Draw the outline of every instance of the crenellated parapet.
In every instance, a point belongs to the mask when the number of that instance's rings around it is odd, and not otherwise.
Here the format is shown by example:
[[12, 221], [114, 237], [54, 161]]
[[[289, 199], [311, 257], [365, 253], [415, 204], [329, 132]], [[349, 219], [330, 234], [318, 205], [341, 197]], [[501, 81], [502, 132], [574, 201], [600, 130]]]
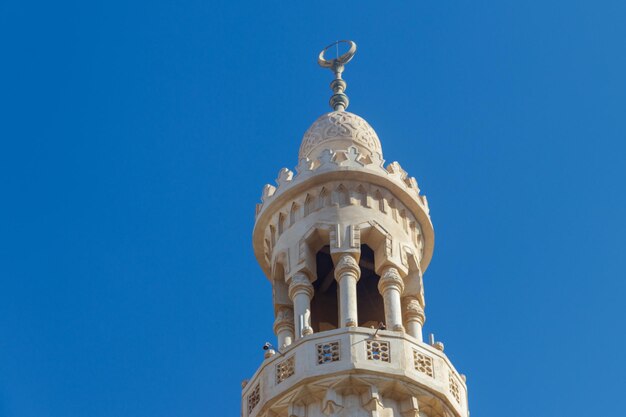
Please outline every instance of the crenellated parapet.
[[[314, 217], [316, 213], [329, 209], [337, 211], [335, 218], [325, 217], [331, 221], [346, 218], [339, 210], [348, 207], [361, 207], [361, 219], [375, 218], [385, 229], [398, 229], [396, 236], [403, 236], [407, 247], [419, 257], [421, 270], [426, 270], [431, 258], [434, 244], [434, 234], [428, 211], [426, 198], [420, 195], [416, 180], [408, 176], [398, 163], [393, 163], [384, 168], [380, 162], [364, 161], [358, 159], [355, 146], [344, 152], [325, 150], [321, 153], [321, 159], [316, 162], [302, 160], [296, 175], [290, 170], [282, 168], [276, 181], [277, 186], [265, 185], [262, 195], [262, 203], [258, 205], [253, 241], [257, 259], [269, 278], [281, 237], [297, 224], [301, 229], [301, 220]], [[353, 167], [348, 161], [359, 165]], [[360, 218], [358, 214], [350, 218]]]

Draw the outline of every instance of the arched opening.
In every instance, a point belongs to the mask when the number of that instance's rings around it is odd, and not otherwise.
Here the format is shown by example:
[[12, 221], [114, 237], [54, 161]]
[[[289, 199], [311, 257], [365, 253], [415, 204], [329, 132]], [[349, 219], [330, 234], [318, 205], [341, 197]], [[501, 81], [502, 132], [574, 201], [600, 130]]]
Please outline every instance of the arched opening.
[[397, 214], [397, 208], [395, 200], [392, 197], [389, 202], [389, 208], [392, 214], [392, 216], [393, 220], [397, 222], [398, 221]]
[[414, 246], [418, 246], [419, 234], [416, 224], [414, 221], [411, 221], [410, 224], [411, 235], [413, 239], [413, 243], [416, 245]]
[[281, 236], [284, 232], [285, 231], [286, 217], [283, 213], [280, 213], [278, 217], [278, 235]]
[[338, 288], [337, 283], [334, 277], [334, 265], [330, 253], [330, 248], [327, 244], [319, 250], [316, 255], [316, 269], [317, 279], [313, 283], [314, 291], [314, 295], [311, 301], [311, 325], [314, 332], [324, 331], [334, 329], [338, 327]]
[[358, 185], [356, 192], [356, 195], [357, 203], [364, 207], [367, 207], [367, 194], [365, 190], [362, 185]]
[[361, 276], [357, 284], [357, 303], [359, 327], [377, 327], [379, 323], [384, 322], [384, 301], [378, 290], [378, 282], [381, 277], [375, 273], [374, 252], [368, 245], [361, 245], [361, 255], [359, 263], [361, 272]]
[[[311, 325], [314, 332], [330, 330], [337, 328], [339, 324], [338, 286], [334, 276], [334, 265], [330, 253], [330, 249], [328, 245], [321, 248], [316, 255], [316, 269], [317, 279], [313, 283], [314, 295], [311, 301]], [[361, 254], [359, 265], [361, 272], [361, 276], [357, 284], [357, 296], [358, 326], [363, 327], [377, 327], [379, 323], [384, 322], [384, 304], [383, 299], [378, 290], [378, 282], [380, 278], [375, 271], [373, 250], [368, 245], [361, 245]]]
[[281, 262], [276, 262], [274, 269], [273, 276], [273, 295], [275, 308], [285, 305], [286, 306], [290, 306], [292, 303], [288, 295], [288, 287], [285, 281], [285, 275], [284, 268]]
[[386, 211], [385, 208], [385, 203], [382, 195], [379, 190], [376, 190], [375, 194], [374, 195], [374, 199], [377, 204], [376, 204], [378, 209], [382, 212], [384, 213]]
[[311, 195], [307, 195], [304, 204], [304, 215], [305, 217], [309, 215], [316, 209], [315, 204], [315, 197]]
[[408, 221], [406, 213], [404, 209], [400, 211], [400, 216], [403, 228], [405, 232], [408, 232]]
[[319, 207], [320, 209], [331, 205], [330, 193], [324, 188], [322, 188], [322, 189], [319, 196]]
[[337, 204], [341, 207], [342, 207], [346, 206], [350, 204], [348, 190], [341, 184], [337, 187], [336, 194], [336, 198], [335, 200]]
[[296, 222], [298, 219], [298, 214], [300, 207], [294, 202], [291, 207], [290, 214], [290, 226], [293, 226]]

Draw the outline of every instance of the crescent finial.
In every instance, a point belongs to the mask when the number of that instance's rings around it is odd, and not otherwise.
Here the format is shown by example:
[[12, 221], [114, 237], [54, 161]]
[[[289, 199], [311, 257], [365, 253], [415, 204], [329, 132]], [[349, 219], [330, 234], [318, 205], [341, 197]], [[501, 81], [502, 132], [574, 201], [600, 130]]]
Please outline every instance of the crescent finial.
[[[330, 100], [331, 107], [336, 111], [343, 111], [348, 107], [349, 103], [348, 97], [344, 94], [347, 84], [342, 78], [342, 74], [344, 70], [344, 66], [354, 57], [357, 47], [355, 41], [345, 40], [339, 40], [329, 45], [322, 50], [318, 57], [318, 63], [321, 67], [331, 69], [335, 75], [335, 79], [331, 82], [330, 86], [334, 93]], [[337, 48], [337, 54], [336, 58], [328, 59], [325, 56], [326, 52], [335, 45]], [[350, 49], [346, 52], [341, 55], [338, 55], [338, 50], [339, 44], [348, 44]]]

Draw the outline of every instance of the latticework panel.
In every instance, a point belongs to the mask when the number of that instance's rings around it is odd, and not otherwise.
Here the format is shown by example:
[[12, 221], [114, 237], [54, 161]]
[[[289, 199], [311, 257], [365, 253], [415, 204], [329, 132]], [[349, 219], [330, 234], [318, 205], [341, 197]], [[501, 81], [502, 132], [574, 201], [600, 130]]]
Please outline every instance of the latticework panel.
[[247, 401], [248, 414], [250, 414], [254, 409], [259, 402], [260, 400], [260, 387], [258, 383], [249, 395], [248, 394]]
[[449, 388], [451, 393], [457, 401], [459, 404], [460, 402], [460, 392], [458, 383], [455, 377], [452, 373], [450, 373], [449, 378]]
[[295, 374], [295, 356], [291, 356], [291, 357], [281, 362], [276, 365], [276, 385], [282, 382], [291, 376]]
[[427, 375], [434, 378], [434, 374], [433, 359], [430, 357], [421, 353], [414, 349], [413, 351], [414, 363], [414, 367], [417, 371]]
[[335, 341], [333, 342], [329, 342], [316, 345], [317, 357], [317, 363], [320, 364], [331, 362], [340, 361], [339, 341]]
[[367, 352], [367, 360], [374, 360], [386, 362], [390, 362], [390, 349], [389, 342], [384, 341], [372, 340], [367, 340], [366, 344]]

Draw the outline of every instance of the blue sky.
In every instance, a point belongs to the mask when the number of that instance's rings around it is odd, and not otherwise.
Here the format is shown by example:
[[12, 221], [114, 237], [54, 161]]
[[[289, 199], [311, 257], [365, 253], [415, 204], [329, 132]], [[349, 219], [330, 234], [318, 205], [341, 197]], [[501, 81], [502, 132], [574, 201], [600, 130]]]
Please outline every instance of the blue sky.
[[5, 0], [0, 5], [1, 84], [0, 117], [0, 237], [0, 417], [86, 417], [239, 415], [240, 380], [251, 376], [262, 359], [262, 343], [273, 339], [271, 288], [254, 259], [250, 242], [255, 208], [264, 184], [273, 182], [280, 168], [295, 166], [302, 133], [327, 107], [331, 73], [316, 66], [317, 52], [334, 39], [354, 39], [360, 48], [345, 74], [352, 111], [366, 118], [379, 133], [387, 161], [399, 160], [428, 197], [436, 235], [435, 255], [426, 276], [426, 332], [435, 332], [459, 371], [467, 374], [472, 416], [618, 415], [626, 382], [624, 294], [626, 290], [626, 76], [626, 4], [622, 1], [309, 2], [182, 1], [178, 2], [39, 2]]

